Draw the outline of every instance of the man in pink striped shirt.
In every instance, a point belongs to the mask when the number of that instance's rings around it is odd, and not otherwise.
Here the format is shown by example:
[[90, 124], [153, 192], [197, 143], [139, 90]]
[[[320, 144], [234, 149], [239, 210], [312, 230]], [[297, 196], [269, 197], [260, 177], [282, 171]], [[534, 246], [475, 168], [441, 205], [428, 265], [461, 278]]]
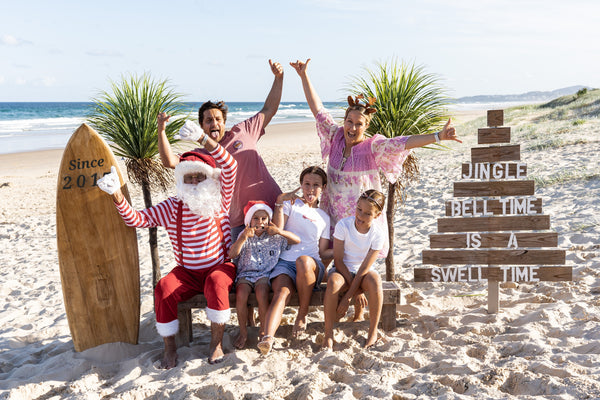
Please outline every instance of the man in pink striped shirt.
[[[166, 228], [172, 244], [177, 265], [171, 272], [160, 280], [155, 289], [155, 308], [157, 332], [164, 338], [165, 352], [161, 367], [169, 369], [177, 364], [175, 335], [178, 331], [177, 304], [203, 292], [207, 300], [206, 314], [211, 323], [211, 341], [208, 362], [213, 363], [222, 361], [224, 355], [222, 345], [225, 323], [230, 319], [229, 293], [235, 277], [235, 267], [227, 258], [227, 251], [231, 243], [231, 232], [229, 213], [237, 171], [237, 162], [229, 153], [205, 133], [201, 141], [210, 154], [192, 151], [183, 154], [175, 170], [177, 186], [177, 195], [147, 209], [140, 211], [134, 210], [124, 197], [120, 189], [120, 183], [116, 170], [111, 169], [111, 173], [98, 181], [99, 188], [112, 195], [118, 211], [128, 226], [141, 227], [151, 227], [162, 226]], [[222, 169], [215, 168], [217, 162]]]

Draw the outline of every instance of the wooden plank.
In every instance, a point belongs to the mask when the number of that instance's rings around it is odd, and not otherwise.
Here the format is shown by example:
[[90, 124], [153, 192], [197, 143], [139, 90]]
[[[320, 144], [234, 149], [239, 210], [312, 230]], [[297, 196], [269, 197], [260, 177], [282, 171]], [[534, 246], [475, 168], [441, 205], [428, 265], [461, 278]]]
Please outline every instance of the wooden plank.
[[542, 214], [543, 211], [541, 198], [519, 198], [494, 199], [477, 199], [449, 200], [445, 202], [445, 215], [450, 217], [465, 216], [476, 216], [493, 215], [523, 215]]
[[489, 127], [498, 127], [503, 125], [504, 124], [503, 115], [503, 110], [499, 109], [501, 110], [488, 110], [487, 113], [487, 123]]
[[524, 179], [527, 175], [527, 164], [522, 162], [517, 163], [513, 162], [502, 162], [500, 163], [463, 163], [461, 170], [461, 179], [477, 179], [481, 180], [496, 179]]
[[454, 182], [454, 197], [492, 196], [522, 196], [533, 195], [535, 192], [535, 180], [504, 180], [502, 181], [466, 181]]
[[[196, 308], [205, 308], [207, 304], [206, 299], [203, 294], [199, 294], [183, 302], [178, 303], [178, 310], [179, 330], [175, 338], [177, 347], [188, 346], [193, 339], [191, 309]], [[399, 285], [393, 281], [382, 281], [383, 294], [382, 311], [380, 322], [380, 327], [387, 331], [395, 329], [396, 325], [396, 305], [400, 304], [401, 296]], [[310, 305], [315, 306], [322, 306], [325, 293], [324, 284], [322, 290], [318, 291], [313, 291], [311, 295]], [[289, 303], [285, 306], [297, 306], [299, 305], [297, 292], [291, 296]], [[247, 304], [257, 308], [255, 293], [250, 293]], [[229, 296], [230, 305], [231, 309], [236, 307], [236, 301], [235, 292], [231, 292]], [[270, 302], [274, 292], [270, 292]]]
[[478, 144], [485, 144], [506, 143], [510, 143], [511, 139], [511, 131], [510, 127], [503, 127], [499, 128], [478, 128]]
[[520, 145], [507, 145], [505, 146], [497, 146], [473, 148], [471, 150], [471, 162], [475, 163], [478, 162], [493, 162], [516, 161], [520, 161]]
[[[473, 248], [478, 244], [478, 248], [487, 248], [498, 247], [507, 248], [511, 240], [511, 235], [514, 235], [513, 239], [517, 245], [517, 248], [530, 247], [557, 247], [558, 243], [558, 236], [557, 232], [520, 232], [512, 233], [508, 232], [500, 233], [480, 233], [441, 234], [434, 234], [430, 235], [430, 248], [434, 249], [441, 248]], [[477, 235], [474, 239], [468, 235]]]
[[423, 250], [422, 255], [422, 260], [423, 264], [449, 265], [453, 264], [518, 265], [553, 265], [564, 264], [565, 260], [565, 250], [559, 249], [512, 249], [492, 250], [468, 249], [466, 250]]
[[545, 230], [550, 228], [550, 215], [530, 215], [526, 216], [494, 216], [490, 217], [454, 218], [438, 218], [438, 233], [449, 232], [468, 232], [491, 231], [507, 231], [530, 230]]
[[508, 281], [526, 282], [545, 281], [572, 281], [572, 267], [565, 266], [551, 267], [527, 266], [484, 267], [472, 267], [463, 266], [459, 267], [437, 268], [414, 268], [414, 282], [477, 282], [486, 280], [503, 282]]
[[498, 313], [499, 309], [499, 281], [492, 279], [488, 279], [488, 313], [491, 314]]
[[[400, 289], [397, 283], [393, 281], [382, 281], [383, 295], [383, 304], [399, 304], [400, 300]], [[183, 302], [178, 303], [179, 310], [190, 308], [205, 308], [207, 304], [203, 294], [199, 294]], [[322, 285], [322, 290], [312, 292], [310, 303], [311, 306], [322, 306], [324, 298], [326, 285]], [[229, 296], [230, 308], [236, 308], [236, 299], [235, 292], [231, 292]], [[288, 306], [297, 306], [299, 305], [297, 293], [296, 293], [291, 296]], [[254, 293], [250, 293], [248, 301], [248, 305], [254, 307], [258, 306]], [[269, 302], [272, 298], [273, 292], [270, 292], [270, 297]]]

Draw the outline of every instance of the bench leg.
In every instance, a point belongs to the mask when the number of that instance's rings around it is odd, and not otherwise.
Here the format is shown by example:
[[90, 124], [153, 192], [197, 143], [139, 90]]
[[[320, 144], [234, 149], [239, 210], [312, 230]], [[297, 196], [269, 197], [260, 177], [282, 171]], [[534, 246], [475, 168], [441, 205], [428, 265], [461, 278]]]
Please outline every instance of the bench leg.
[[380, 323], [381, 328], [385, 331], [390, 331], [396, 328], [396, 304], [384, 304], [382, 308]]
[[191, 341], [193, 338], [192, 334], [192, 330], [191, 309], [187, 308], [187, 309], [178, 310], [179, 330], [176, 336], [176, 344], [178, 348], [182, 346], [189, 346]]

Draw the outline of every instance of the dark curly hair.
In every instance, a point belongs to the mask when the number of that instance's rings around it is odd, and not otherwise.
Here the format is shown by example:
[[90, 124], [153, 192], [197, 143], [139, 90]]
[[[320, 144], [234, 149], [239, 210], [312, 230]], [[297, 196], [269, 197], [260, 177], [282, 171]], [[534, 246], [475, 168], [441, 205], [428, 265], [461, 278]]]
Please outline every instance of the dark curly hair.
[[198, 120], [201, 127], [203, 122], [204, 116], [204, 112], [211, 109], [216, 109], [220, 110], [223, 116], [224, 123], [225, 121], [226, 123], [228, 109], [227, 105], [223, 101], [219, 101], [215, 103], [211, 101], [207, 101], [199, 108], [198, 113]]

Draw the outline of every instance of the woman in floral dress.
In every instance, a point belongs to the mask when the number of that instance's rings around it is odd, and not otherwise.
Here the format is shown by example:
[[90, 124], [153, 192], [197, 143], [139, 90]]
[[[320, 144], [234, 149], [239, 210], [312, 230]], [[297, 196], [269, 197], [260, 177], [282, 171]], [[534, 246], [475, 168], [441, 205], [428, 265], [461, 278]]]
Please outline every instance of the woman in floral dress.
[[[403, 164], [411, 149], [423, 146], [444, 140], [454, 140], [460, 142], [449, 118], [442, 131], [436, 133], [388, 138], [378, 134], [369, 137], [365, 136], [372, 114], [377, 110], [368, 103], [364, 104], [349, 97], [349, 106], [346, 110], [342, 126], [337, 125], [324, 107], [307, 74], [308, 58], [307, 62], [298, 61], [289, 64], [296, 70], [301, 79], [306, 99], [316, 120], [317, 130], [320, 140], [322, 159], [327, 162], [328, 184], [321, 198], [321, 208], [330, 215], [332, 228], [340, 219], [353, 215], [357, 201], [361, 194], [369, 189], [382, 190], [380, 171], [392, 184], [402, 176]], [[387, 225], [385, 221], [385, 213], [381, 213], [378, 219], [387, 239]], [[386, 257], [388, 250], [388, 240], [379, 256]]]

